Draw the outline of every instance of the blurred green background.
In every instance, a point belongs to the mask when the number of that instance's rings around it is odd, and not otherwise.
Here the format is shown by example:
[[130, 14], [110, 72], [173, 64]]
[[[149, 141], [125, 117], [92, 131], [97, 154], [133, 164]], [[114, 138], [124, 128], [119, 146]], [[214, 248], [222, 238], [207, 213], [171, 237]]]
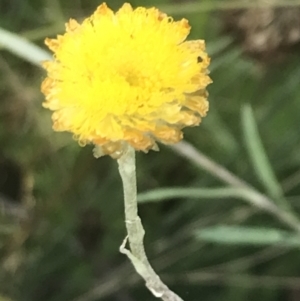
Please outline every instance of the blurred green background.
[[[160, 146], [160, 152], [138, 153], [137, 158], [138, 188], [140, 194], [140, 214], [146, 229], [145, 245], [151, 262], [164, 281], [186, 301], [300, 300], [300, 226], [299, 217], [300, 187], [300, 1], [233, 1], [131, 0], [133, 6], [157, 6], [176, 19], [187, 18], [192, 26], [191, 39], [205, 39], [212, 60], [210, 68], [214, 83], [209, 86], [210, 111], [200, 127], [185, 129], [185, 143], [176, 148]], [[39, 47], [35, 55], [21, 37], [45, 50], [43, 39], [63, 32], [65, 22], [71, 17], [81, 20], [92, 13], [100, 3], [95, 0], [0, 0], [0, 26], [5, 32], [0, 31], [0, 260], [0, 301], [89, 301], [106, 300], [121, 301], [154, 300], [132, 268], [126, 257], [119, 253], [119, 247], [125, 235], [122, 188], [116, 162], [107, 156], [96, 160], [92, 155], [92, 146], [81, 148], [68, 133], [54, 133], [51, 128], [50, 112], [41, 107], [43, 96], [40, 91], [40, 84], [46, 74], [38, 65], [38, 56], [46, 55]], [[107, 0], [108, 5], [114, 9], [121, 6], [123, 2]], [[7, 37], [7, 31], [17, 35]]]

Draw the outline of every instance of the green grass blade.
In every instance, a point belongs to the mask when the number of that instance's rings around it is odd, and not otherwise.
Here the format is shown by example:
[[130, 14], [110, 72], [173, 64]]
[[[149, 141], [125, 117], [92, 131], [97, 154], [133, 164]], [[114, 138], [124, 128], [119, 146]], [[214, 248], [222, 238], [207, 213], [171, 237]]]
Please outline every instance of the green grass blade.
[[287, 231], [280, 230], [272, 228], [254, 227], [232, 226], [215, 226], [217, 227], [212, 227], [201, 230], [197, 230], [195, 234], [197, 239], [203, 241], [221, 244], [234, 245], [245, 245], [260, 246], [277, 245], [289, 247], [300, 247], [300, 241], [298, 236]]
[[254, 168], [255, 172], [262, 184], [265, 188], [269, 196], [273, 198], [282, 208], [290, 210], [290, 206], [288, 202], [284, 198], [282, 189], [276, 177], [266, 153], [262, 143], [254, 116], [253, 111], [250, 105], [247, 104], [242, 107], [242, 120], [243, 132], [247, 149], [249, 155]]
[[208, 199], [219, 198], [240, 198], [248, 200], [247, 196], [247, 192], [245, 189], [233, 188], [164, 188], [160, 189], [157, 189], [141, 193], [138, 195], [138, 199], [139, 203], [159, 202], [170, 199], [179, 198], [204, 198]]
[[20, 36], [0, 28], [0, 45], [12, 53], [33, 64], [41, 67], [41, 62], [47, 60], [51, 60], [51, 55], [46, 51], [27, 40]]

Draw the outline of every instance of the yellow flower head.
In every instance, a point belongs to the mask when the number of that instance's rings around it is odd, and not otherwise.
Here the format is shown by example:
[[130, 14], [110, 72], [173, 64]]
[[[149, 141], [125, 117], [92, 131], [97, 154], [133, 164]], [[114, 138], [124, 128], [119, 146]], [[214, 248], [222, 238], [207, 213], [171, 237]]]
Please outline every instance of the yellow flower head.
[[156, 148], [156, 140], [167, 144], [179, 142], [182, 138], [181, 129], [186, 126], [198, 125], [208, 109], [206, 86], [211, 82], [208, 73], [209, 58], [205, 51], [204, 40], [185, 41], [190, 29], [188, 21], [184, 19], [176, 22], [155, 8], [148, 9], [141, 7], [134, 9], [127, 2], [115, 13], [104, 3], [97, 8], [92, 16], [86, 19], [80, 25], [72, 18], [66, 25], [66, 33], [54, 39], [46, 39], [46, 44], [54, 53], [54, 60], [42, 63], [49, 75], [42, 83], [42, 92], [47, 96], [43, 106], [55, 112], [52, 117], [55, 130], [72, 132], [81, 145], [92, 142], [103, 153], [116, 157], [120, 155], [124, 146], [128, 144], [138, 150], [146, 151]]

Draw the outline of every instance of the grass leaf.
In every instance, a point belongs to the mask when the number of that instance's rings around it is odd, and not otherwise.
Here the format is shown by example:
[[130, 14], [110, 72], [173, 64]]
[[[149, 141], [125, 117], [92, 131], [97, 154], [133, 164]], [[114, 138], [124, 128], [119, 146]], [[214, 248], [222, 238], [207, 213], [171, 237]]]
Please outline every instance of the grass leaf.
[[276, 178], [276, 177], [266, 153], [260, 137], [254, 116], [253, 111], [250, 105], [247, 104], [242, 107], [242, 120], [243, 132], [247, 149], [249, 155], [254, 168], [256, 174], [268, 193], [282, 208], [290, 210], [290, 205], [284, 199], [282, 188]]
[[27, 40], [20, 36], [0, 28], [0, 45], [12, 53], [33, 64], [41, 67], [40, 62], [47, 60], [51, 60], [51, 55], [46, 51]]
[[215, 226], [217, 227], [204, 228], [206, 229], [196, 231], [196, 238], [200, 240], [210, 242], [222, 244], [233, 245], [247, 245], [260, 246], [273, 245], [277, 244], [282, 246], [291, 247], [300, 247], [300, 241], [298, 236], [290, 233], [291, 232], [276, 229], [272, 228], [254, 227], [230, 226]]

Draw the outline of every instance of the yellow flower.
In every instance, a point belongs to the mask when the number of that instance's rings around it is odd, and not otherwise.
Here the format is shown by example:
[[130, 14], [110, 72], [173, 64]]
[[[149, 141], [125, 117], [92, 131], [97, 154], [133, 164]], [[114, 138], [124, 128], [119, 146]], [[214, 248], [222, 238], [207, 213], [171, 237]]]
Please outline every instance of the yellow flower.
[[204, 40], [184, 41], [191, 30], [186, 18], [176, 22], [156, 8], [147, 9], [142, 7], [134, 9], [127, 2], [115, 13], [104, 3], [97, 8], [92, 16], [86, 19], [80, 24], [72, 19], [66, 24], [66, 33], [54, 39], [46, 39], [45, 43], [54, 53], [54, 60], [42, 63], [49, 75], [42, 83], [42, 91], [47, 99], [43, 105], [54, 112], [52, 117], [54, 130], [72, 132], [81, 145], [92, 142], [104, 154], [115, 156], [121, 155], [124, 145], [129, 144], [137, 150], [147, 151], [156, 148], [156, 140], [166, 144], [175, 143], [182, 139], [181, 129], [186, 126], [194, 126], [199, 124], [202, 117], [206, 115], [208, 108], [206, 87], [211, 81], [208, 75], [209, 58], [205, 51]]

